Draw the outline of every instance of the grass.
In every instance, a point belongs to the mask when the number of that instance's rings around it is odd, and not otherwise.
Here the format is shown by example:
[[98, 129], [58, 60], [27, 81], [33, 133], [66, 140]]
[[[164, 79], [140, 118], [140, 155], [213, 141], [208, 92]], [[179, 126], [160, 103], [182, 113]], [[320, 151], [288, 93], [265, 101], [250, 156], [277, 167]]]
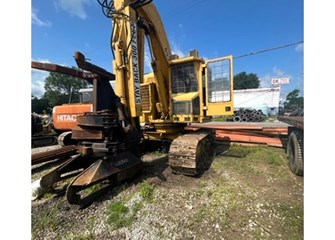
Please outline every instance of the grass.
[[285, 217], [282, 224], [283, 224], [283, 228], [288, 229], [292, 232], [292, 239], [303, 239], [303, 237], [300, 232], [303, 232], [303, 225], [304, 227], [303, 220], [304, 213], [303, 208], [303, 204], [287, 204], [287, 203], [281, 205], [277, 207], [277, 211], [282, 215], [285, 216]]
[[129, 211], [128, 207], [126, 207], [124, 203], [120, 202], [117, 202], [113, 203], [109, 206], [108, 213], [107, 223], [110, 224], [115, 225], [113, 226], [117, 229], [123, 227], [129, 226], [131, 222], [131, 220], [129, 216], [127, 215]]
[[32, 229], [35, 230], [39, 230], [46, 229], [46, 228], [52, 231], [57, 229], [58, 225], [59, 227], [59, 222], [57, 216], [58, 210], [59, 212], [59, 208], [58, 204], [55, 204], [53, 207], [45, 211], [41, 212], [42, 213], [38, 216], [35, 216], [32, 220]]
[[[287, 164], [287, 157], [284, 149], [262, 146], [252, 147], [233, 144], [229, 146], [228, 150], [220, 156], [216, 156], [212, 163], [211, 168], [199, 178], [192, 178], [169, 175], [172, 185], [165, 183], [154, 185], [147, 180], [133, 185], [123, 185], [117, 188], [113, 198], [109, 204], [104, 216], [86, 216], [92, 218], [85, 220], [85, 231], [76, 233], [71, 226], [67, 235], [61, 239], [79, 239], [86, 240], [95, 239], [94, 230], [100, 217], [107, 219], [108, 227], [115, 233], [127, 231], [129, 227], [135, 228], [150, 219], [162, 219], [159, 223], [149, 221], [150, 230], [147, 229], [145, 223], [143, 229], [155, 233], [156, 239], [187, 239], [196, 236], [200, 239], [259, 239], [303, 239], [303, 195], [301, 179], [291, 174]], [[38, 233], [37, 229], [46, 229], [51, 232], [56, 232], [62, 225], [59, 221], [61, 215], [57, 212], [61, 208], [53, 204], [49, 209], [33, 217], [32, 224], [32, 231]], [[163, 227], [167, 225], [174, 226], [173, 230]], [[159, 209], [159, 211], [148, 211], [148, 209]], [[94, 187], [86, 189], [94, 192]], [[180, 180], [185, 182], [179, 185]], [[66, 224], [74, 224], [70, 222]]]
[[[297, 202], [290, 204], [272, 205], [272, 209], [266, 209], [262, 206], [260, 210], [254, 207], [255, 203], [270, 203], [282, 199], [278, 196], [280, 189], [276, 187], [286, 184], [289, 179], [290, 174], [286, 161], [286, 154], [284, 149], [264, 146], [249, 146], [231, 145], [228, 150], [221, 156], [217, 156], [213, 162], [211, 168], [215, 171], [216, 175], [215, 179], [208, 180], [204, 179], [200, 180], [199, 188], [194, 191], [194, 195], [198, 198], [205, 198], [206, 205], [199, 208], [195, 214], [190, 226], [194, 227], [202, 223], [208, 221], [212, 224], [218, 222], [221, 228], [225, 229], [227, 235], [232, 234], [242, 233], [246, 231], [251, 231], [254, 239], [264, 239], [266, 233], [262, 226], [254, 226], [252, 230], [249, 227], [249, 220], [253, 220], [263, 223], [265, 226], [272, 225], [272, 229], [281, 233], [284, 238], [299, 239], [303, 239], [303, 202]], [[280, 217], [280, 220], [275, 218], [270, 218], [268, 213], [272, 211], [275, 206], [275, 215]], [[277, 181], [270, 184], [266, 184], [266, 180], [271, 177]], [[273, 190], [266, 190], [267, 195], [262, 193], [265, 187]], [[212, 194], [205, 194], [209, 192]]]
[[[245, 223], [246, 219], [240, 220], [240, 215], [238, 218], [236, 215], [243, 212], [250, 197], [248, 193], [241, 191], [240, 186], [236, 186], [228, 182], [223, 177], [218, 177], [213, 181], [206, 187], [201, 186], [193, 192], [193, 197], [191, 198], [196, 198], [205, 203], [202, 206], [195, 208], [195, 213], [190, 220], [189, 226], [195, 226], [200, 224], [204, 222], [210, 222], [210, 225], [217, 224], [224, 229], [228, 229], [235, 225], [236, 225], [236, 219], [238, 219], [238, 224], [241, 225]], [[245, 217], [246, 213], [243, 213], [244, 218]]]
[[151, 184], [146, 181], [145, 181], [140, 184], [139, 194], [142, 198], [141, 201], [134, 203], [131, 208], [130, 208], [126, 206], [126, 200], [115, 202], [110, 204], [108, 211], [108, 214], [107, 223], [114, 226], [116, 230], [117, 229], [130, 226], [136, 219], [137, 214], [142, 208], [144, 203], [142, 202], [151, 202], [153, 198], [154, 188]]
[[274, 172], [271, 170], [279, 166], [284, 166], [286, 171], [286, 163], [282, 160], [287, 158], [284, 150], [280, 148], [269, 147], [265, 146], [243, 146], [234, 144], [229, 147], [229, 149], [221, 156], [216, 157], [217, 161], [213, 162], [213, 166], [214, 170], [227, 169], [231, 170], [240, 174], [247, 174], [251, 175], [256, 174], [260, 175], [267, 171]]
[[154, 189], [154, 188], [151, 184], [146, 181], [145, 181], [141, 183], [140, 188], [140, 196], [146, 201], [151, 201], [153, 197]]

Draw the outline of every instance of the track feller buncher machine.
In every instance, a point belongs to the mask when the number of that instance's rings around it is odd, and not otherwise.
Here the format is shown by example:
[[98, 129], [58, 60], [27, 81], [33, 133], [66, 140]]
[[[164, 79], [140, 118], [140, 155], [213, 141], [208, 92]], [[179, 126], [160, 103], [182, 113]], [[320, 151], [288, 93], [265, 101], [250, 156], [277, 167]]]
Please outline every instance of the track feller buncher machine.
[[[113, 67], [115, 78], [115, 94], [109, 82], [112, 78], [99, 73], [100, 68], [86, 61], [84, 55], [77, 52], [75, 57], [78, 67], [101, 76], [93, 79], [93, 111], [77, 117], [77, 125], [72, 131], [72, 138], [78, 140], [78, 153], [58, 168], [43, 176], [37, 183], [38, 187], [34, 189], [35, 197], [52, 190], [55, 184], [68, 177], [76, 174], [72, 181], [67, 185], [66, 196], [70, 204], [81, 204], [85, 198], [83, 193], [86, 188], [102, 182], [116, 183], [135, 175], [142, 167], [141, 156], [146, 152], [145, 147], [151, 142], [163, 141], [169, 143], [169, 157], [168, 164], [174, 173], [193, 176], [199, 174], [203, 168], [204, 161], [215, 138], [215, 132], [211, 130], [200, 129], [196, 131], [186, 131], [184, 127], [191, 123], [200, 123], [212, 120], [210, 116], [219, 115], [233, 115], [233, 67], [232, 56], [206, 61], [199, 57], [196, 50], [190, 52], [188, 57], [181, 58], [172, 54], [162, 22], [157, 10], [151, 0], [128, 0], [98, 1], [106, 16], [112, 19], [113, 25], [111, 40], [111, 47], [114, 58]], [[144, 46], [145, 38], [149, 47], [153, 72], [144, 76]]]

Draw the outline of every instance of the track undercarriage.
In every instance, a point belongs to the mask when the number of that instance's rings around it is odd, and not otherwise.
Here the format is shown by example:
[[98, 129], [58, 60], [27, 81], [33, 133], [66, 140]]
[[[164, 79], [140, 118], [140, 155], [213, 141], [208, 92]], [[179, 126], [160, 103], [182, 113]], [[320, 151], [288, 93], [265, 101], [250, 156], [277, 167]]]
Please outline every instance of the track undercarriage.
[[199, 174], [208, 167], [208, 162], [211, 157], [211, 148], [215, 138], [215, 131], [206, 129], [199, 129], [199, 130], [182, 135], [175, 139], [172, 143], [170, 147], [169, 154], [169, 165], [173, 172], [184, 175], [195, 176]]
[[165, 139], [170, 143], [168, 149], [169, 149], [168, 153], [169, 157], [168, 164], [174, 173], [192, 176], [199, 175], [203, 170], [207, 168], [212, 154], [211, 148], [215, 139], [215, 130], [211, 129], [199, 129], [195, 131], [184, 131], [186, 124], [175, 124], [171, 123], [169, 124], [159, 124], [158, 129], [155, 123], [155, 131], [146, 131], [145, 134], [149, 136], [148, 139], [154, 139], [156, 138]]

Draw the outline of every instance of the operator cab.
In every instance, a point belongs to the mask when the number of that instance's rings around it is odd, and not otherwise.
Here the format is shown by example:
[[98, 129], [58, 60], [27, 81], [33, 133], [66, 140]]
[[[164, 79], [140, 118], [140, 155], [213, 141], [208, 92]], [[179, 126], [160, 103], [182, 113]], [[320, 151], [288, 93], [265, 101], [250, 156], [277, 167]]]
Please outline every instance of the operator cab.
[[93, 88], [88, 88], [84, 89], [80, 89], [79, 92], [79, 97], [80, 103], [86, 104], [88, 103], [92, 103], [93, 101]]
[[220, 115], [233, 115], [232, 86], [232, 62], [230, 57], [206, 61], [199, 57], [197, 49], [190, 52], [188, 57], [180, 58], [174, 55], [171, 61], [171, 72], [170, 70], [172, 106], [173, 107], [172, 114], [174, 122], [202, 122], [207, 121], [209, 116]]

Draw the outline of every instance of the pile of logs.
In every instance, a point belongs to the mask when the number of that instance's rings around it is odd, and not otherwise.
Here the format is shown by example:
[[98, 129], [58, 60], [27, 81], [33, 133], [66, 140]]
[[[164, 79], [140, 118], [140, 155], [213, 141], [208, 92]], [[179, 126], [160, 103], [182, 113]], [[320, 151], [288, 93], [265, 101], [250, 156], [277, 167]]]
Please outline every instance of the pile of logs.
[[265, 121], [265, 119], [266, 115], [261, 111], [263, 110], [249, 109], [241, 109], [238, 111], [234, 111], [233, 121], [236, 122], [261, 122]]

